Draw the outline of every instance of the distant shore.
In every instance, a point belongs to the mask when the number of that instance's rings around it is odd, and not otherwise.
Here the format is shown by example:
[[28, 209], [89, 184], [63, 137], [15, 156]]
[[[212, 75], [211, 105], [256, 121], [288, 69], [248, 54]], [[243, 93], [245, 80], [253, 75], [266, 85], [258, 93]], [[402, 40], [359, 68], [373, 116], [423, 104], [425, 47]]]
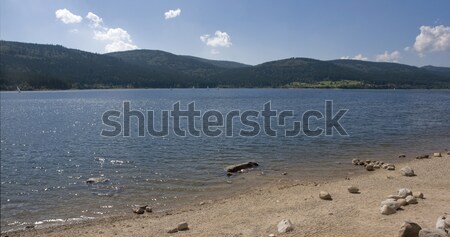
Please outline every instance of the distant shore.
[[[447, 187], [450, 187], [450, 156], [447, 151], [442, 152], [442, 157], [432, 157], [428, 159], [416, 159], [412, 157], [399, 158], [395, 170], [379, 169], [368, 171], [361, 175], [350, 172], [347, 177], [330, 180], [305, 181], [291, 178], [289, 173], [261, 187], [256, 187], [251, 191], [220, 200], [206, 200], [200, 203], [193, 203], [176, 210], [171, 211], [147, 213], [130, 217], [121, 217], [107, 218], [76, 224], [44, 228], [29, 229], [4, 233], [0, 236], [164, 236], [268, 236], [272, 234], [278, 237], [277, 224], [283, 219], [289, 219], [295, 229], [286, 236], [395, 236], [404, 221], [409, 220], [418, 224], [423, 228], [434, 228], [437, 218], [445, 213], [450, 213], [450, 198]], [[418, 204], [411, 204], [391, 215], [381, 215], [380, 204], [389, 195], [396, 194], [400, 188], [407, 188], [415, 192], [422, 192], [425, 199], [418, 199]], [[189, 230], [176, 233], [167, 233], [181, 222], [188, 222]], [[400, 169], [406, 166], [411, 167], [417, 175], [413, 177], [402, 176]], [[331, 201], [319, 199], [319, 191], [327, 191], [333, 197]], [[347, 188], [350, 184], [361, 189], [359, 194], [348, 193]], [[350, 159], [345, 166], [351, 166], [355, 171], [365, 168], [361, 166], [353, 166]]]
[[[202, 90], [216, 90], [239, 89], [294, 89], [323, 90], [330, 90], [334, 89], [347, 90], [450, 90], [450, 88], [434, 88], [410, 87], [406, 88], [400, 87], [316, 87], [312, 86], [308, 87], [293, 86], [291, 87], [235, 87], [223, 87], [209, 88], [205, 87], [195, 88], [190, 87], [176, 88], [134, 88], [120, 87], [90, 88], [81, 88], [59, 89], [37, 89], [21, 90], [20, 93], [25, 92], [43, 92], [50, 91], [48, 92], [63, 91], [78, 91], [101, 90], [190, 90], [188, 89], [195, 90], [197, 89]], [[6, 89], [8, 90], [1, 89], [0, 92], [19, 93], [16, 89]]]

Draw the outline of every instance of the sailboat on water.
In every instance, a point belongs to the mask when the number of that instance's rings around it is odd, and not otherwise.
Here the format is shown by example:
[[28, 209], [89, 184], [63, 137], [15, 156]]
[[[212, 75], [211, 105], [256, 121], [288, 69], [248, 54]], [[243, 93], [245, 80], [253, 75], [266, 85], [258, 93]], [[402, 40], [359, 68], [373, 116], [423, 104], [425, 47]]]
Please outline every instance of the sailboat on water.
[[17, 92], [20, 93], [21, 93], [21, 91], [18, 85], [17, 88]]

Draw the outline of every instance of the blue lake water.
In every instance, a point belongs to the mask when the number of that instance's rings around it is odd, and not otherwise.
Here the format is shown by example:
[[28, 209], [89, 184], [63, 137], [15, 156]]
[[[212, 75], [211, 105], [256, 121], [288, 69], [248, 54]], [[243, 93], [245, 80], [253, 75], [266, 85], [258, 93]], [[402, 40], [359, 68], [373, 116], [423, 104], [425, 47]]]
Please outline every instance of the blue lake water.
[[[348, 162], [353, 158], [393, 160], [400, 153], [411, 155], [450, 148], [450, 90], [359, 90], [253, 89], [176, 89], [170, 90], [100, 90], [33, 92], [1, 92], [1, 230], [21, 228], [30, 224], [62, 223], [66, 221], [87, 219], [129, 213], [131, 204], [147, 203], [161, 209], [168, 208], [174, 203], [202, 200], [208, 197], [245, 189], [251, 180], [245, 178], [247, 174], [229, 178], [225, 176], [224, 167], [231, 164], [252, 160], [259, 162], [261, 166], [257, 172], [264, 171], [265, 175], [254, 179], [260, 181], [277, 175], [282, 171], [288, 171], [298, 178], [320, 177], [337, 175], [337, 169], [346, 172], [353, 167]], [[102, 124], [102, 114], [110, 109], [122, 110], [122, 101], [130, 101], [132, 110], [169, 110], [175, 102], [179, 101], [183, 110], [193, 100], [196, 108], [203, 111], [216, 110], [223, 112], [234, 110], [262, 110], [264, 104], [270, 100], [274, 110], [295, 110], [295, 119], [300, 120], [303, 113], [308, 110], [324, 111], [325, 100], [333, 100], [335, 112], [339, 109], [349, 109], [340, 121], [349, 135], [307, 137], [303, 135], [295, 137], [270, 137], [261, 133], [255, 137], [224, 136], [214, 137], [179, 137], [172, 134], [165, 137], [137, 136], [136, 120], [132, 120], [132, 136], [103, 137], [99, 133], [108, 127]], [[110, 179], [109, 183], [101, 185], [87, 185], [85, 181], [91, 177], [105, 177]], [[319, 126], [324, 125], [319, 121], [313, 124]]]

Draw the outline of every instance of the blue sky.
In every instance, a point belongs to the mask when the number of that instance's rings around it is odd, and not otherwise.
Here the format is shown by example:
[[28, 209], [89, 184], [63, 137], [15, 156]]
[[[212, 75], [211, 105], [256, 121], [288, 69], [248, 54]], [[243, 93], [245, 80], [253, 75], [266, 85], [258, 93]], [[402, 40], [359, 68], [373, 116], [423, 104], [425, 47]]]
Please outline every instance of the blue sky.
[[[0, 39], [7, 40], [38, 43], [59, 44], [64, 46], [98, 53], [136, 48], [147, 49], [158, 49], [178, 54], [190, 55], [213, 59], [231, 60], [251, 64], [257, 64], [267, 61], [292, 57], [307, 57], [325, 60], [344, 58], [355, 58], [373, 61], [391, 61], [420, 66], [427, 65], [450, 66], [450, 0], [422, 1], [399, 1], [385, 0], [363, 1], [359, 0], [325, 1], [318, 0], [310, 1], [265, 1], [261, 0], [229, 1], [196, 0], [126, 1], [111, 0], [107, 1], [91, 0], [0, 0]], [[166, 20], [165, 12], [170, 16]]]

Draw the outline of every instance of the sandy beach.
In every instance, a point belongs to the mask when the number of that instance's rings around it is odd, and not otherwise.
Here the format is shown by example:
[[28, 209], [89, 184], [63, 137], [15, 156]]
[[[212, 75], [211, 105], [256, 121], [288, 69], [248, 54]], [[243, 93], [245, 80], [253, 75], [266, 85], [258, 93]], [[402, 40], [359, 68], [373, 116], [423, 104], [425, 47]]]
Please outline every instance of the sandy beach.
[[[272, 234], [278, 236], [397, 236], [402, 223], [407, 220], [417, 223], [423, 228], [434, 228], [438, 217], [450, 212], [450, 156], [445, 152], [442, 157], [435, 157], [420, 160], [413, 157], [399, 158], [395, 170], [378, 169], [358, 175], [349, 174], [347, 178], [339, 178], [330, 181], [318, 180], [314, 182], [291, 179], [288, 174], [269, 184], [232, 197], [216, 201], [205, 201], [205, 203], [195, 203], [174, 211], [146, 213], [132, 217], [108, 218], [77, 224], [4, 233], [0, 236], [169, 236], [268, 236]], [[381, 215], [380, 204], [388, 195], [395, 194], [401, 188], [408, 188], [414, 192], [419, 191], [424, 194], [424, 199], [418, 199], [418, 204], [408, 205], [391, 215]], [[277, 224], [283, 219], [290, 219], [295, 230], [282, 234], [277, 233]], [[176, 228], [179, 222], [187, 222], [190, 230], [174, 233], [166, 233], [171, 229]], [[418, 176], [412, 177], [401, 176], [400, 168], [410, 166]], [[325, 191], [331, 194], [332, 200], [328, 201], [319, 199], [319, 191]], [[357, 186], [360, 190], [359, 194], [348, 193], [347, 187], [351, 185]], [[354, 166], [355, 170], [365, 168], [362, 166]], [[347, 166], [353, 166], [350, 159]]]

